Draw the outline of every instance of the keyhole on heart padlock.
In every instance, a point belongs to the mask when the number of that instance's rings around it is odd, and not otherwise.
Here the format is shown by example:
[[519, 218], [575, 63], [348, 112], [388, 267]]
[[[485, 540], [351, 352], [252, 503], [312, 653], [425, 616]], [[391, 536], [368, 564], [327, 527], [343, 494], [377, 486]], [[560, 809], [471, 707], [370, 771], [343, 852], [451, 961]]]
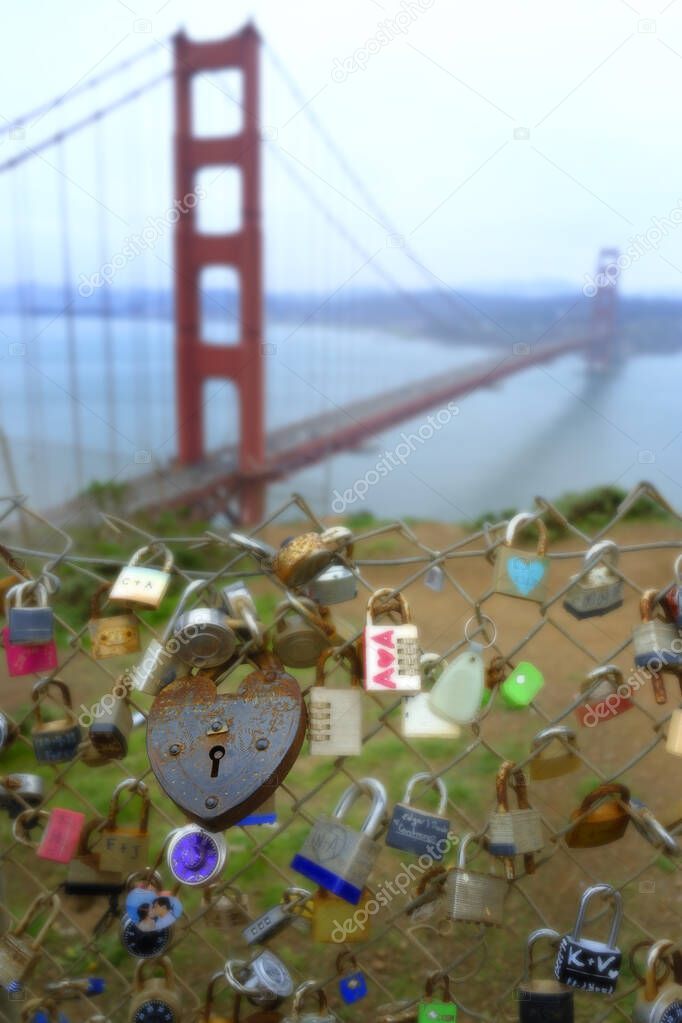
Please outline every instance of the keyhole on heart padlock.
[[218, 777], [220, 762], [225, 754], [225, 747], [220, 745], [214, 745], [209, 752], [209, 757], [211, 761], [211, 778], [215, 778]]

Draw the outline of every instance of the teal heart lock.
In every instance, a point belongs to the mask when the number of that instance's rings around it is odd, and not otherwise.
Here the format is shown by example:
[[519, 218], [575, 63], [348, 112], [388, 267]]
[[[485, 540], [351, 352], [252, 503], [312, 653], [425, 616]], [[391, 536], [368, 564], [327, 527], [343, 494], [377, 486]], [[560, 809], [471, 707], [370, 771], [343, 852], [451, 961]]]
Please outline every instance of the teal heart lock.
[[[550, 562], [546, 555], [547, 543], [547, 530], [542, 520], [529, 513], [524, 512], [516, 515], [508, 523], [503, 544], [498, 547], [495, 558], [493, 587], [496, 592], [541, 603], [546, 600]], [[515, 536], [521, 526], [530, 523], [534, 524], [538, 532], [538, 545], [535, 553], [527, 552], [514, 546]]]

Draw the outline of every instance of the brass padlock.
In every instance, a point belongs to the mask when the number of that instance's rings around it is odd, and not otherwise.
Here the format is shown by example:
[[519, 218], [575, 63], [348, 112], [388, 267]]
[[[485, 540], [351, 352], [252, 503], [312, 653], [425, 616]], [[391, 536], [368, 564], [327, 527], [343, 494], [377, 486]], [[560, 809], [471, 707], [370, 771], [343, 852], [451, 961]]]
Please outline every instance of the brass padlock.
[[[519, 513], [510, 520], [506, 530], [504, 543], [497, 548], [494, 563], [493, 587], [496, 592], [542, 603], [546, 600], [550, 561], [546, 556], [547, 540], [547, 532], [543, 521], [530, 513]], [[534, 555], [513, 546], [516, 534], [519, 528], [526, 523], [532, 523], [538, 529], [538, 539], [537, 550]]]
[[584, 798], [579, 808], [572, 813], [571, 818], [577, 822], [565, 836], [566, 844], [573, 848], [596, 847], [608, 844], [621, 838], [624, 834], [630, 820], [630, 816], [626, 807], [630, 800], [630, 790], [620, 783], [610, 783], [598, 786]]
[[[102, 843], [100, 849], [100, 865], [103, 870], [119, 870], [126, 874], [142, 869], [147, 864], [149, 844], [148, 824], [151, 805], [148, 788], [145, 783], [134, 778], [128, 778], [117, 785], [113, 792], [106, 821], [102, 831]], [[120, 797], [123, 792], [129, 792], [139, 797], [141, 804], [138, 826], [134, 828], [120, 826], [117, 821]]]
[[[173, 564], [173, 555], [163, 543], [153, 543], [137, 550], [133, 555], [127, 565], [123, 567], [113, 585], [109, 596], [111, 601], [119, 601], [125, 604], [138, 604], [142, 606], [154, 608], [158, 607], [166, 593], [170, 583]], [[163, 565], [161, 569], [139, 564], [145, 556], [163, 558]]]
[[90, 843], [93, 836], [105, 824], [105, 819], [94, 819], [87, 823], [81, 834], [76, 857], [69, 863], [63, 888], [66, 895], [73, 896], [108, 896], [120, 894], [125, 887], [123, 873], [119, 870], [102, 870], [99, 853], [90, 850]]
[[[61, 763], [70, 761], [76, 757], [82, 737], [81, 729], [72, 707], [70, 691], [67, 685], [58, 678], [40, 680], [34, 684], [32, 692], [33, 712], [36, 723], [31, 732], [31, 739], [36, 759], [42, 763]], [[44, 721], [42, 714], [42, 701], [52, 688], [60, 694], [65, 716], [56, 720]]]
[[[129, 1023], [146, 1023], [157, 1020], [161, 1023], [181, 1023], [183, 1016], [180, 994], [176, 984], [171, 961], [166, 957], [162, 957], [151, 963], [141, 959], [136, 966], [133, 984], [133, 995], [129, 1011]], [[145, 978], [149, 968], [159, 966], [163, 971], [163, 977]]]
[[326, 529], [319, 533], [311, 532], [305, 533], [284, 542], [274, 556], [272, 563], [272, 568], [275, 574], [286, 586], [295, 588], [305, 586], [328, 567], [339, 553], [344, 552], [350, 555], [352, 551], [352, 533], [348, 528], [335, 526]]
[[201, 906], [203, 913], [203, 920], [207, 926], [214, 927], [225, 930], [244, 926], [250, 917], [250, 909], [248, 896], [231, 885], [219, 892], [215, 891], [220, 887], [215, 884], [210, 884], [203, 889]]
[[298, 598], [289, 593], [286, 601], [279, 604], [275, 610], [275, 628], [273, 636], [273, 653], [288, 667], [301, 668], [314, 667], [324, 652], [331, 646], [342, 641], [337, 634], [328, 609], [319, 607], [307, 598]]
[[[294, 994], [292, 1014], [284, 1019], [283, 1023], [335, 1023], [337, 1017], [329, 1011], [327, 1000], [324, 991], [317, 981], [310, 980], [298, 986]], [[317, 1003], [316, 1012], [303, 1012], [303, 1002], [309, 996], [315, 996]]]
[[664, 938], [653, 943], [649, 951], [643, 989], [638, 996], [632, 1017], [633, 1023], [676, 1023], [682, 1019], [682, 985], [672, 980], [658, 981], [657, 968], [664, 954], [675, 948], [675, 943]]
[[[577, 752], [577, 742], [575, 732], [566, 726], [556, 725], [541, 730], [533, 739], [531, 745], [531, 753], [533, 757], [530, 762], [529, 771], [532, 780], [549, 780], [573, 772], [579, 768], [581, 762]], [[561, 744], [562, 752], [553, 756], [545, 756], [546, 751], [550, 745], [557, 742]]]
[[[19, 990], [19, 985], [26, 979], [37, 960], [41, 946], [46, 937], [60, 910], [60, 900], [55, 894], [43, 894], [34, 899], [16, 926], [0, 936], [0, 984], [9, 994]], [[35, 937], [30, 937], [25, 933], [30, 925], [43, 909], [47, 910], [45, 921]]]
[[[346, 901], [321, 888], [314, 893], [312, 901], [312, 939], [316, 942], [337, 944], [343, 942], [353, 943], [367, 941], [371, 936], [372, 915], [366, 908], [369, 902], [373, 901], [368, 891], [364, 890], [357, 906], [352, 906]], [[364, 920], [359, 916], [364, 913]]]
[[118, 614], [102, 617], [102, 604], [111, 591], [110, 583], [102, 583], [94, 593], [91, 600], [88, 628], [92, 646], [92, 654], [95, 659], [102, 659], [121, 656], [139, 651], [140, 647], [140, 638], [138, 621], [133, 612], [124, 609]]
[[348, 756], [359, 755], [362, 751], [362, 694], [361, 680], [362, 668], [360, 659], [354, 647], [350, 645], [337, 658], [348, 670], [350, 685], [346, 688], [333, 688], [326, 684], [325, 669], [334, 652], [330, 647], [321, 654], [316, 666], [316, 681], [309, 694], [309, 720], [310, 754], [314, 756]]
[[[538, 811], [532, 809], [528, 802], [525, 775], [510, 761], [504, 761], [496, 776], [497, 809], [490, 817], [487, 830], [488, 840], [488, 851], [493, 855], [504, 857], [507, 878], [512, 881], [515, 877], [514, 855], [523, 855], [526, 873], [533, 873], [535, 869], [534, 853], [540, 851], [544, 846], [541, 817]], [[508, 790], [510, 777], [516, 794], [517, 808], [512, 810], [509, 806], [509, 794]]]

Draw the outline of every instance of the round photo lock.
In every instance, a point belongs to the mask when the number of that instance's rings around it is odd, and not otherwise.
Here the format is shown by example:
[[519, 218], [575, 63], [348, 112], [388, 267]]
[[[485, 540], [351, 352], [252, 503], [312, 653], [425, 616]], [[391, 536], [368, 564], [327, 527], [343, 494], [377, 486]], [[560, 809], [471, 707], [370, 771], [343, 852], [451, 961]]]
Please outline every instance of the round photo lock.
[[141, 932], [145, 933], [165, 930], [173, 926], [183, 913], [182, 904], [178, 898], [169, 892], [160, 892], [146, 888], [138, 887], [129, 892], [126, 899], [126, 912], [130, 920]]

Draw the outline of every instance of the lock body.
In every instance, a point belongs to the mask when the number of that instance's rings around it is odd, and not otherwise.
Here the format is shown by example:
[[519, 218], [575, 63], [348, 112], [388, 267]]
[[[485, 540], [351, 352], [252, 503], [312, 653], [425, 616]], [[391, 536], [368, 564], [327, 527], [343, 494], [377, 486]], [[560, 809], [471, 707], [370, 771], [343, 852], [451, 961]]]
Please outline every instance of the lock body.
[[361, 1000], [367, 996], [368, 990], [367, 981], [365, 975], [360, 971], [353, 971], [340, 978], [338, 984], [339, 993], [344, 1003], [349, 1005]]
[[50, 813], [48, 822], [36, 852], [37, 857], [61, 863], [69, 863], [76, 854], [85, 822], [85, 817], [82, 813], [61, 808], [53, 808]]
[[357, 905], [351, 910], [347, 901], [338, 897], [323, 889], [319, 889], [313, 896], [312, 937], [314, 942], [338, 944], [342, 942], [353, 943], [367, 941], [371, 936], [372, 915], [368, 913], [365, 922], [358, 920], [358, 912], [364, 910], [371, 897], [364, 891]]
[[653, 1001], [647, 1001], [643, 998], [638, 1000], [634, 1008], [632, 1017], [633, 1023], [682, 1023], [682, 986], [671, 983], [664, 986]]
[[350, 756], [359, 755], [362, 751], [362, 692], [356, 688], [336, 689], [326, 686], [315, 686], [310, 690], [309, 703], [309, 720], [310, 754], [314, 756]]
[[576, 581], [566, 595], [564, 602], [564, 608], [570, 612], [575, 618], [582, 619], [605, 615], [622, 606], [623, 602], [623, 584], [621, 579], [617, 576], [605, 565], [599, 565], [592, 569], [587, 575]]
[[478, 715], [481, 705], [485, 682], [485, 669], [480, 650], [476, 645], [470, 644], [469, 648], [457, 656], [453, 661], [446, 665], [428, 694], [428, 702], [431, 709], [435, 714], [457, 724], [470, 723]]
[[121, 944], [132, 957], [139, 959], [153, 959], [164, 954], [173, 936], [173, 926], [150, 932], [142, 931], [128, 915], [124, 913], [120, 927], [120, 936]]
[[537, 667], [529, 662], [520, 662], [500, 685], [500, 696], [505, 705], [511, 709], [520, 709], [528, 706], [544, 686], [544, 677]]
[[431, 999], [424, 999], [419, 1003], [418, 1019], [418, 1023], [456, 1023], [457, 1017], [457, 1007], [455, 1003], [451, 1002], [447, 1002]]
[[9, 633], [9, 627], [5, 626], [2, 631], [8, 674], [12, 677], [20, 677], [32, 674], [48, 674], [54, 671], [58, 665], [58, 657], [56, 644], [54, 639], [42, 644], [16, 644], [11, 641]]
[[133, 726], [132, 712], [126, 698], [110, 697], [112, 702], [105, 707], [102, 701], [98, 707], [98, 711], [88, 729], [88, 734], [91, 744], [99, 755], [108, 759], [122, 759], [127, 755], [128, 747], [128, 739]]
[[354, 573], [344, 565], [338, 564], [332, 564], [309, 582], [305, 591], [307, 596], [319, 604], [325, 606], [332, 605], [352, 600], [357, 596], [357, 580]]
[[574, 848], [593, 848], [609, 844], [623, 837], [630, 820], [630, 815], [623, 804], [628, 804], [630, 799], [629, 790], [624, 786], [616, 784], [599, 786], [585, 797], [578, 809], [571, 814], [576, 823], [566, 835], [565, 839], [568, 846]]
[[369, 836], [358, 832], [334, 817], [325, 816], [316, 821], [299, 853], [294, 856], [290, 867], [310, 880], [354, 905], [360, 902], [362, 891], [380, 851], [379, 845]]
[[123, 656], [138, 652], [140, 648], [140, 640], [139, 627], [137, 620], [132, 613], [123, 613], [104, 617], [91, 618], [88, 624], [88, 628], [92, 647], [92, 654], [95, 659], [104, 659]]
[[193, 886], [201, 886], [215, 880], [221, 872], [227, 860], [227, 844], [223, 835], [211, 832], [196, 824], [189, 824], [175, 830], [169, 839], [166, 850], [166, 859], [168, 867], [176, 880], [182, 884]]
[[49, 722], [35, 726], [31, 734], [32, 743], [36, 759], [41, 763], [60, 763], [69, 761], [75, 758], [82, 739], [80, 725], [64, 720]]
[[449, 917], [456, 921], [484, 924], [490, 926], [502, 926], [504, 917], [504, 905], [509, 886], [505, 879], [494, 875], [471, 871], [465, 867], [458, 867], [449, 870], [445, 882], [445, 903]]
[[275, 610], [276, 623], [273, 638], [273, 653], [288, 667], [299, 668], [314, 667], [332, 641], [333, 628], [325, 611], [306, 598], [295, 604], [288, 601], [282, 602]]
[[561, 940], [555, 966], [555, 976], [560, 983], [577, 989], [599, 994], [611, 994], [615, 991], [622, 961], [622, 954], [618, 948], [610, 946], [606, 943], [582, 938], [577, 939], [565, 934]]
[[650, 621], [644, 621], [633, 630], [633, 644], [635, 655], [635, 665], [647, 667], [656, 663], [667, 666], [682, 666], [682, 649], [679, 653], [675, 648], [682, 648], [678, 627], [668, 622], [655, 619]]
[[395, 806], [386, 838], [386, 845], [417, 855], [425, 854], [438, 861], [442, 860], [445, 850], [448, 845], [448, 836], [450, 829], [450, 821], [443, 817], [415, 808], [408, 804], [400, 803]]
[[54, 629], [54, 619], [52, 609], [47, 607], [10, 607], [8, 615], [9, 638], [13, 644], [28, 645], [36, 645], [49, 643], [53, 639]]
[[431, 707], [429, 692], [421, 692], [411, 696], [405, 696], [401, 703], [401, 734], [408, 738], [458, 738], [461, 734], [461, 729], [459, 725], [437, 713]]
[[493, 588], [499, 593], [541, 603], [546, 600], [550, 562], [548, 558], [504, 544], [497, 549], [494, 565]]
[[178, 617], [173, 628], [173, 639], [178, 643], [177, 656], [185, 664], [198, 669], [217, 667], [227, 662], [233, 656], [237, 643], [237, 638], [231, 626], [227, 615], [219, 609], [207, 607], [190, 609]]
[[555, 979], [525, 981], [517, 990], [517, 997], [519, 1004], [519, 1023], [574, 1023], [574, 1001], [572, 991], [564, 989]]
[[418, 626], [409, 623], [394, 625], [366, 625], [364, 635], [364, 650], [365, 668], [364, 683], [366, 691], [377, 692], [405, 693], [418, 692], [421, 688], [421, 676], [419, 668]]
[[123, 568], [112, 587], [110, 595], [110, 600], [136, 604], [146, 607], [156, 608], [164, 597], [170, 584], [170, 573], [159, 569], [135, 565], [131, 563]]

